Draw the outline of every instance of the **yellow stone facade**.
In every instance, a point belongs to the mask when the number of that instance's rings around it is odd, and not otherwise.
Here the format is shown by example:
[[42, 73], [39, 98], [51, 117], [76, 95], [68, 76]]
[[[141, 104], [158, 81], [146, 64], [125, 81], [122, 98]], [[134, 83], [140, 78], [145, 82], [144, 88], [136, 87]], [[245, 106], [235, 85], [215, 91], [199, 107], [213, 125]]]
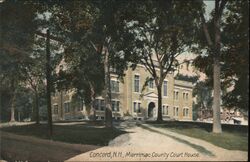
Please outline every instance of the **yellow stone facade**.
[[[143, 66], [139, 65], [134, 71], [130, 68], [125, 72], [125, 76], [122, 81], [118, 80], [116, 74], [111, 74], [111, 82], [116, 84], [120, 87], [112, 86], [110, 87], [114, 87], [111, 96], [112, 100], [113, 116], [116, 119], [125, 119], [128, 117], [133, 118], [139, 120], [152, 119], [156, 119], [157, 117], [158, 99], [157, 90], [154, 84], [151, 83], [151, 86], [147, 85], [142, 92], [142, 88], [144, 84], [147, 77], [150, 77], [150, 75]], [[165, 86], [162, 87], [162, 107], [163, 119], [192, 120], [192, 102], [193, 104], [192, 92], [193, 86], [191, 82], [183, 81], [174, 79], [174, 74], [168, 74], [164, 81]], [[86, 109], [83, 102], [73, 106], [71, 103], [71, 98], [73, 91], [71, 92], [57, 92], [52, 98], [52, 104], [53, 120], [83, 119], [86, 117]], [[104, 99], [102, 96], [96, 97], [94, 106], [95, 108], [95, 113], [98, 119], [104, 119], [104, 113], [105, 115], [104, 106]], [[137, 90], [139, 92], [134, 92]]]

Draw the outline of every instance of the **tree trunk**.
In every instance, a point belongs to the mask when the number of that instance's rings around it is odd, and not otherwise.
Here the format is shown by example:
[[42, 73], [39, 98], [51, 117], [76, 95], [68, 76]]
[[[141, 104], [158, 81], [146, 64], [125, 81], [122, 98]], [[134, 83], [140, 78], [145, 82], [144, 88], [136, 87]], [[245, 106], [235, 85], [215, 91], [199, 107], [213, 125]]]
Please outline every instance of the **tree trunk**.
[[93, 105], [93, 101], [95, 100], [92, 100], [90, 104], [91, 105], [91, 109], [93, 114], [93, 121], [96, 121], [96, 110], [94, 106]]
[[91, 105], [89, 104], [84, 105], [86, 106], [86, 110], [85, 108], [86, 112], [87, 115], [86, 118], [88, 120], [92, 119], [90, 118], [91, 112]]
[[15, 90], [14, 90], [11, 102], [11, 117], [10, 122], [15, 122], [16, 121], [15, 118], [15, 109], [16, 95]]
[[105, 126], [108, 127], [112, 127], [112, 117], [111, 100], [110, 85], [110, 81], [109, 64], [109, 54], [107, 50], [105, 48], [104, 64], [105, 80], [104, 92], [105, 98], [105, 103], [106, 107], [105, 112]]
[[216, 0], [215, 5], [215, 17], [214, 21], [215, 35], [214, 54], [213, 76], [214, 89], [213, 106], [213, 132], [216, 133], [221, 133], [222, 131], [221, 127], [220, 112], [221, 89], [220, 80], [220, 53], [221, 47], [220, 45], [221, 41], [220, 22], [220, 16], [218, 15], [219, 9], [219, 2], [220, 1]]
[[91, 92], [91, 103], [90, 103], [92, 111], [93, 111], [93, 120], [96, 121], [96, 110], [94, 106], [93, 107], [93, 103], [95, 99], [95, 91], [93, 86], [90, 82]]
[[60, 104], [61, 110], [60, 112], [61, 120], [65, 119], [64, 118], [64, 114], [63, 101], [63, 92], [61, 89], [60, 94]]
[[159, 122], [163, 121], [162, 116], [162, 87], [160, 84], [158, 87], [157, 85], [158, 99], [158, 111], [157, 118], [157, 122]]
[[[2, 109], [2, 91], [1, 91], [1, 87], [0, 87], [0, 113], [3, 109]], [[2, 122], [2, 114], [0, 115], [0, 122]], [[1, 83], [0, 83], [1, 84]], [[1, 86], [1, 85], [0, 86]]]
[[52, 122], [51, 105], [51, 73], [50, 52], [50, 34], [49, 30], [47, 30], [46, 47], [46, 73], [47, 87], [46, 85], [47, 93], [47, 108], [48, 116], [48, 120], [49, 134], [51, 138], [53, 133], [52, 126]]
[[22, 121], [21, 120], [21, 114], [19, 110], [18, 112], [18, 122]]
[[37, 91], [35, 91], [35, 116], [36, 124], [39, 124], [40, 123], [39, 112], [39, 108], [38, 95]]
[[214, 60], [214, 73], [213, 71], [214, 79], [214, 89], [213, 106], [213, 132], [216, 133], [221, 133], [222, 131], [221, 127], [220, 112], [220, 101], [221, 97], [220, 92], [220, 67], [219, 60], [215, 59]]
[[11, 87], [13, 91], [12, 95], [11, 104], [11, 117], [10, 122], [15, 122], [15, 110], [16, 96], [16, 92], [15, 81], [13, 78], [11, 81]]

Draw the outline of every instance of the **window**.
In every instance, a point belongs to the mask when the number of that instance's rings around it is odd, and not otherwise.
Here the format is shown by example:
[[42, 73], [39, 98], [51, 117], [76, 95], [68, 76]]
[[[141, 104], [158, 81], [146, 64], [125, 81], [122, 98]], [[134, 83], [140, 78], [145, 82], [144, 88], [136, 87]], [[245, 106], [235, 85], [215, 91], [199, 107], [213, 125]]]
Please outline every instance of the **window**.
[[141, 103], [137, 102], [133, 102], [133, 109], [135, 113], [138, 112], [136, 113], [141, 113]]
[[165, 105], [163, 105], [162, 108], [162, 114], [165, 114]]
[[120, 105], [120, 102], [118, 100], [116, 103], [116, 111], [119, 111], [120, 110], [120, 106], [119, 108]]
[[58, 105], [56, 105], [58, 104], [54, 105], [54, 109], [52, 110], [54, 110], [54, 114], [58, 114]]
[[103, 111], [105, 108], [105, 104], [103, 99], [95, 99], [94, 104], [94, 106], [95, 110], [99, 110]]
[[65, 113], [71, 112], [70, 111], [70, 103], [69, 102], [65, 102], [64, 105], [64, 109]]
[[137, 112], [140, 113], [141, 111], [141, 103], [138, 103], [138, 108]]
[[173, 116], [175, 116], [176, 112], [176, 108], [174, 106], [173, 108]]
[[174, 99], [177, 100], [178, 100], [179, 91], [178, 93], [178, 91], [174, 91]]
[[111, 92], [119, 92], [119, 81], [111, 80]]
[[105, 108], [105, 105], [104, 100], [100, 100], [100, 108], [102, 112]]
[[134, 92], [139, 92], [139, 83], [140, 79], [139, 75], [135, 75], [134, 78]]
[[167, 105], [163, 105], [162, 108], [162, 114], [167, 115], [168, 115], [168, 106]]
[[176, 116], [178, 116], [179, 112], [178, 109], [179, 111], [178, 107], [174, 107], [173, 115]]
[[167, 96], [167, 81], [164, 81], [163, 84], [163, 96]]
[[111, 101], [112, 109], [112, 111], [115, 111], [116, 103], [115, 101]]
[[99, 101], [100, 100], [96, 99], [94, 101], [94, 108], [95, 110], [99, 110]]
[[184, 108], [183, 111], [183, 116], [188, 117], [189, 115], [189, 109], [188, 108]]
[[188, 100], [188, 92], [184, 92], [183, 94], [183, 98], [184, 100]]
[[153, 80], [150, 79], [148, 83], [149, 88], [153, 89], [154, 88], [154, 84]]
[[112, 109], [112, 111], [119, 111], [119, 104], [120, 106], [119, 101], [113, 101], [115, 100], [111, 101]]
[[134, 102], [133, 105], [133, 109], [135, 113], [136, 111], [136, 104], [138, 103]]
[[83, 109], [84, 102], [80, 100], [79, 100], [77, 104], [77, 107], [78, 111], [82, 111]]

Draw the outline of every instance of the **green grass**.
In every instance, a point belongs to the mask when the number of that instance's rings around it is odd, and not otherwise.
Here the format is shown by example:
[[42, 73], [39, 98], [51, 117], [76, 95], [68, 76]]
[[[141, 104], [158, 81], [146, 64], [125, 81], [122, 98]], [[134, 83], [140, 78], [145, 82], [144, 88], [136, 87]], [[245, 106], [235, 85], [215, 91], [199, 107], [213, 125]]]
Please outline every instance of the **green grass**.
[[[122, 134], [127, 132], [119, 130], [115, 128], [102, 128], [91, 125], [81, 124], [79, 125], [54, 125], [53, 128], [53, 135], [52, 139], [56, 141], [60, 141], [64, 142], [82, 144], [89, 144], [94, 145], [103, 146], [107, 145], [109, 141]], [[0, 129], [0, 130], [12, 133], [21, 135], [32, 136], [44, 139], [50, 139], [49, 135], [48, 134], [48, 129], [46, 124], [42, 124], [36, 125], [37, 124], [33, 124], [31, 125], [19, 126], [7, 127]]]
[[[204, 124], [189, 123], [175, 122], [167, 122], [163, 124], [150, 124], [153, 126], [158, 127], [165, 128], [171, 131], [175, 132], [188, 136], [204, 140], [213, 144], [220, 147], [230, 150], [237, 150], [248, 151], [248, 134], [247, 129], [243, 131], [234, 131], [233, 127], [229, 129], [225, 128], [222, 133], [212, 133], [211, 130], [212, 130], [210, 125]], [[224, 126], [227, 127], [229, 126]]]

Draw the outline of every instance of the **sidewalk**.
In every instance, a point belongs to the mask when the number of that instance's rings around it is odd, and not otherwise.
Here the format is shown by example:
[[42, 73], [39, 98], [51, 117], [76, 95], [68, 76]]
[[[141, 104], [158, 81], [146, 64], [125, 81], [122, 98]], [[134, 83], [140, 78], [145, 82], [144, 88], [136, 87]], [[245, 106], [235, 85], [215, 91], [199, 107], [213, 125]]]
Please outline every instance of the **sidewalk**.
[[110, 142], [108, 146], [100, 148], [96, 150], [90, 151], [76, 156], [67, 160], [68, 161], [247, 161], [247, 152], [239, 151], [232, 151], [220, 148], [211, 144], [207, 142], [189, 137], [168, 131], [164, 129], [157, 128], [144, 124], [140, 127], [131, 124], [132, 126], [125, 128], [129, 133], [119, 136]]
[[188, 145], [197, 149], [198, 151], [200, 148], [200, 152], [202, 152], [206, 154], [206, 151], [209, 155], [209, 152], [212, 153], [211, 160], [226, 161], [247, 161], [248, 157], [248, 152], [236, 150], [228, 150], [214, 145], [206, 141], [195, 138], [189, 137], [184, 135], [169, 131], [167, 129], [159, 128], [154, 127], [146, 124], [142, 125], [144, 126], [148, 129], [155, 131], [166, 136], [172, 137], [173, 139], [180, 140]]

